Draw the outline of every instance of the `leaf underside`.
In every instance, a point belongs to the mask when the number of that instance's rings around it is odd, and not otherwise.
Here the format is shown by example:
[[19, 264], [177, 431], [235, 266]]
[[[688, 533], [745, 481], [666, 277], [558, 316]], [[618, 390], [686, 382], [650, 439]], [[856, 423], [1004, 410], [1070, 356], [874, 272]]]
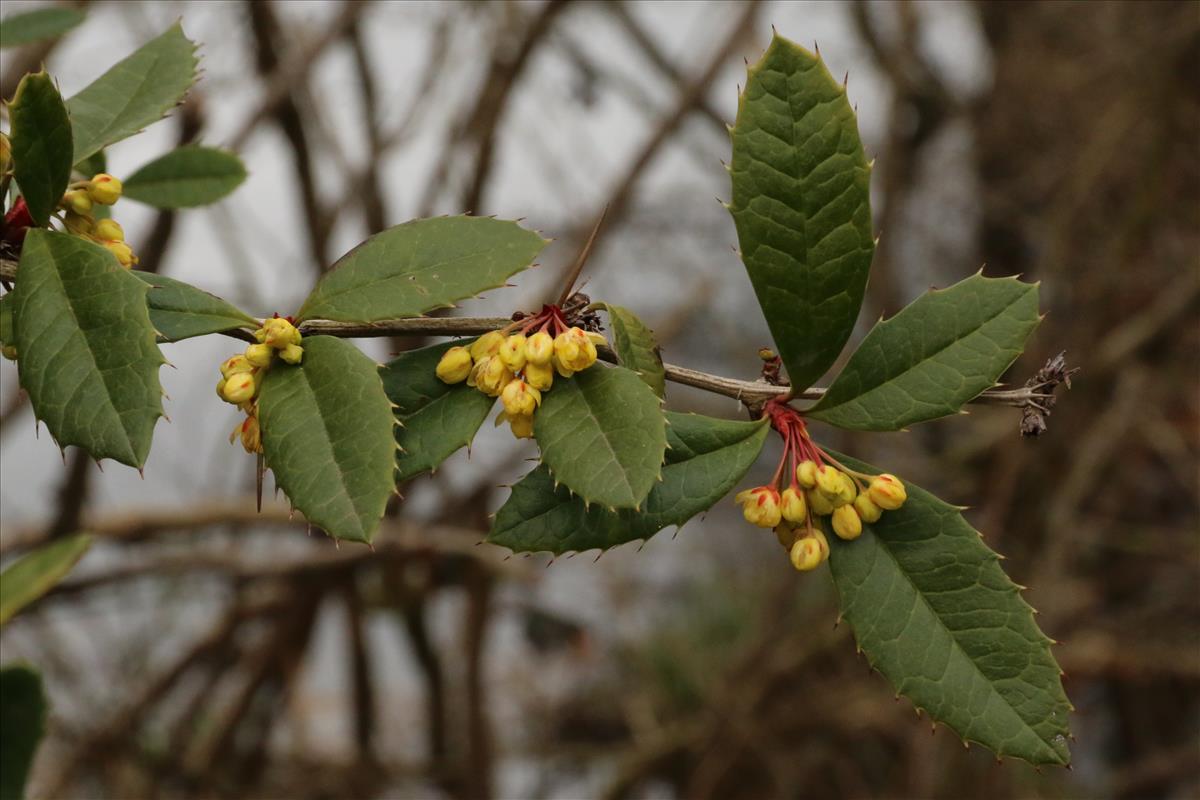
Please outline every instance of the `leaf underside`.
[[42, 596], [66, 576], [90, 546], [92, 537], [86, 535], [77, 535], [59, 539], [24, 556], [15, 562], [0, 575], [0, 625], [4, 624], [22, 608]]
[[231, 152], [198, 145], [184, 145], [143, 166], [125, 180], [123, 196], [160, 208], [180, 208], [202, 206], [216, 202], [236, 189], [246, 179], [246, 170], [240, 159]]
[[21, 80], [9, 109], [12, 123], [11, 141], [14, 178], [20, 186], [31, 216], [40, 225], [46, 225], [69, 183], [72, 162], [72, 141], [71, 124], [66, 107], [52, 79], [44, 72], [28, 74]]
[[395, 485], [394, 474], [395, 445], [391, 405], [384, 392], [376, 364], [348, 341], [326, 336], [308, 336], [303, 340], [304, 356], [300, 366], [274, 362], [264, 378], [259, 399], [259, 414], [266, 466], [274, 472], [276, 482], [306, 519], [338, 539], [369, 542], [377, 529]]
[[628, 508], [614, 512], [594, 504], [589, 507], [563, 485], [556, 485], [545, 465], [536, 468], [513, 486], [511, 496], [498, 512], [487, 541], [521, 552], [547, 551], [556, 554], [597, 548], [602, 550], [651, 536], [670, 525], [681, 526], [694, 516], [705, 511], [731, 490], [759, 456], [769, 429], [764, 420], [753, 422], [730, 421], [696, 415], [666, 412], [668, 445], [662, 481], [652, 488], [640, 513]]
[[989, 279], [977, 274], [946, 289], [930, 291], [890, 319], [876, 324], [808, 416], [840, 427], [861, 430], [898, 430], [908, 425], [955, 413], [967, 402], [992, 386], [1023, 350], [1026, 338], [1038, 324], [1038, 286], [1019, 282], [1015, 278]]
[[80, 237], [37, 229], [29, 231], [24, 241], [13, 302], [14, 328], [21, 385], [28, 394], [35, 413], [61, 446], [78, 445], [97, 459], [110, 458], [140, 469], [148, 454], [156, 421], [162, 414], [162, 394], [157, 370], [165, 362], [157, 347], [145, 300], [149, 287], [124, 269], [107, 250]]
[[534, 417], [534, 434], [541, 451], [542, 460], [557, 481], [564, 484], [588, 503], [598, 503], [609, 508], [634, 508], [641, 505], [659, 478], [666, 444], [665, 422], [659, 399], [636, 374], [626, 368], [595, 365], [567, 379], [557, 379], [552, 388], [544, 394], [541, 406]]
[[869, 200], [870, 170], [843, 85], [834, 80], [819, 57], [777, 35], [759, 62], [750, 69], [732, 133], [732, 198], [729, 208], [737, 228], [742, 258], [794, 389], [806, 389], [832, 365], [853, 329], [861, 305], [874, 248]]
[[258, 328], [257, 321], [226, 301], [186, 283], [153, 273], [133, 270], [132, 274], [150, 286], [147, 298], [150, 319], [160, 342], [174, 342], [197, 336], [243, 328]]
[[622, 366], [632, 370], [661, 398], [665, 393], [665, 372], [658, 345], [651, 330], [632, 312], [622, 307], [600, 302], [599, 307], [603, 307], [608, 313], [613, 337], [613, 349], [617, 354]]
[[370, 322], [415, 316], [503, 285], [510, 276], [529, 267], [546, 242], [539, 234], [522, 228], [515, 223], [484, 217], [457, 216], [415, 220], [388, 229], [367, 239], [340, 259], [314, 289], [298, 313], [298, 321], [318, 318], [346, 322]]
[[44, 734], [48, 709], [41, 678], [38, 673], [25, 666], [8, 666], [0, 670], [0, 800], [23, 800], [26, 781], [39, 744]]
[[[849, 622], [869, 663], [933, 720], [948, 725], [965, 740], [977, 742], [999, 755], [1021, 758], [1035, 764], [1068, 764], [1070, 756], [1067, 741], [1069, 704], [1061, 684], [1060, 669], [1050, 651], [1051, 640], [1035, 625], [1032, 610], [1000, 567], [998, 557], [954, 508], [909, 482], [907, 502], [900, 510], [885, 512], [879, 522], [865, 526], [860, 538], [850, 543], [831, 536], [830, 568], [841, 600], [842, 617]], [[852, 468], [876, 474], [879, 470], [838, 454], [833, 455]]]
[[436, 467], [460, 448], [469, 444], [494, 404], [494, 399], [463, 383], [449, 385], [437, 378], [435, 371], [438, 361], [448, 348], [460, 345], [468, 346], [474, 339], [467, 339], [442, 343], [402, 353], [380, 370], [387, 397], [397, 406], [393, 412], [401, 424], [395, 431], [400, 450], [396, 457], [397, 480], [406, 480]]
[[65, 7], [49, 7], [9, 15], [0, 21], [0, 48], [13, 47], [60, 36], [80, 24], [86, 17], [84, 10]]
[[74, 163], [78, 163], [105, 147], [139, 132], [160, 119], [181, 102], [196, 78], [197, 59], [194, 44], [184, 36], [180, 24], [176, 24], [115, 65], [69, 100], [67, 104], [74, 133]]

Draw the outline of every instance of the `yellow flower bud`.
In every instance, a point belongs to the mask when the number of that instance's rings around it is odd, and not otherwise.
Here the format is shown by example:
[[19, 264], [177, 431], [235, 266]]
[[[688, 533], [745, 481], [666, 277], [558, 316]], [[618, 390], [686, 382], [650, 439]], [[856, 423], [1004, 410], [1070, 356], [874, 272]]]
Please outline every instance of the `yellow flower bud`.
[[818, 491], [823, 494], [832, 501], [840, 495], [842, 489], [841, 476], [841, 472], [830, 465], [823, 465], [817, 471], [816, 478]]
[[261, 433], [258, 421], [255, 415], [251, 414], [234, 428], [229, 438], [230, 444], [240, 437], [244, 450], [250, 454], [262, 452]]
[[477, 361], [486, 356], [495, 355], [498, 351], [505, 338], [503, 334], [499, 331], [491, 331], [478, 338], [470, 347], [470, 354], [475, 361]]
[[861, 519], [867, 523], [873, 523], [878, 521], [882, 515], [882, 511], [871, 499], [869, 493], [862, 493], [857, 496], [853, 502], [853, 506]]
[[66, 192], [63, 198], [62, 204], [68, 210], [80, 215], [89, 215], [93, 209], [93, 203], [87, 191], [81, 189]]
[[882, 474], [875, 477], [869, 488], [870, 499], [880, 508], [886, 510], [894, 510], [900, 508], [907, 499], [907, 494], [903, 483], [892, 474]]
[[526, 338], [523, 334], [515, 334], [507, 337], [499, 348], [498, 355], [508, 369], [514, 373], [520, 372], [526, 364], [526, 354], [525, 350]]
[[0, 354], [6, 359], [12, 361], [16, 361], [18, 357], [18, 352], [15, 345], [7, 344], [0, 347]]
[[114, 255], [122, 267], [129, 269], [138, 263], [138, 259], [129, 246], [123, 242], [119, 241], [103, 241], [100, 243]]
[[817, 489], [813, 489], [806, 493], [808, 504], [814, 514], [824, 516], [832, 514], [834, 507], [828, 498]]
[[276, 349], [281, 350], [292, 344], [299, 345], [302, 338], [297, 328], [287, 319], [277, 317], [265, 320], [262, 330], [263, 334], [260, 341]]
[[800, 522], [805, 520], [807, 516], [807, 504], [802, 493], [794, 488], [789, 487], [783, 491], [781, 498], [781, 512], [784, 519], [790, 522]]
[[457, 384], [467, 379], [471, 372], [473, 366], [473, 362], [468, 348], [461, 346], [454, 346], [445, 351], [438, 363], [435, 371], [438, 378], [446, 384]]
[[280, 358], [286, 363], [293, 365], [299, 364], [302, 360], [303, 356], [303, 348], [296, 344], [288, 344], [280, 353]]
[[537, 365], [527, 361], [524, 370], [525, 380], [534, 388], [540, 391], [546, 391], [550, 389], [553, 383], [554, 369], [549, 363], [540, 365]]
[[254, 376], [250, 373], [243, 372], [234, 374], [227, 378], [221, 389], [222, 398], [231, 404], [239, 404], [250, 400], [256, 393], [256, 382]]
[[813, 460], [804, 460], [799, 463], [796, 468], [795, 474], [797, 482], [805, 489], [812, 489], [816, 487], [817, 483], [817, 476], [818, 466]]
[[242, 354], [237, 354], [229, 358], [220, 365], [220, 372], [225, 379], [235, 374], [252, 372], [254, 365]]
[[101, 219], [96, 222], [93, 230], [93, 234], [96, 238], [104, 241], [119, 242], [124, 242], [125, 238], [122, 226], [113, 219]]
[[797, 530], [791, 526], [790, 522], [784, 521], [775, 527], [774, 531], [780, 544], [787, 550], [790, 551], [795, 542], [797, 535]]
[[506, 411], [511, 417], [520, 416], [531, 416], [540, 404], [541, 396], [537, 389], [532, 388], [524, 381], [520, 379], [513, 379], [505, 386], [501, 393], [501, 399]]
[[252, 344], [247, 347], [244, 353], [245, 359], [251, 366], [260, 368], [269, 366], [274, 352], [274, 349], [264, 344]]
[[548, 333], [542, 331], [532, 335], [526, 339], [525, 348], [526, 363], [541, 366], [549, 366], [554, 350], [554, 340]]
[[477, 373], [473, 372], [477, 388], [485, 394], [494, 397], [498, 396], [506, 385], [514, 378], [512, 374], [497, 356], [487, 357], [476, 365]]
[[862, 522], [853, 505], [845, 505], [833, 510], [831, 522], [834, 532], [841, 538], [848, 541], [858, 538], [862, 532]]
[[562, 378], [569, 378], [573, 376], [574, 371], [564, 366], [556, 352], [551, 359], [554, 369]]
[[94, 226], [94, 220], [91, 216], [79, 214], [69, 209], [65, 214], [64, 221], [65, 228], [68, 232], [77, 236], [91, 236]]
[[823, 560], [820, 542], [813, 536], [805, 536], [796, 540], [791, 549], [790, 558], [792, 565], [799, 571], [810, 571], [820, 565]]
[[93, 202], [104, 205], [112, 205], [121, 197], [123, 188], [121, 181], [106, 173], [101, 173], [94, 176], [89, 183], [87, 190], [88, 195]]
[[515, 438], [522, 439], [526, 439], [533, 438], [533, 415], [518, 415], [509, 418], [510, 429]]
[[774, 528], [779, 524], [782, 518], [779, 493], [775, 488], [768, 486], [761, 486], [753, 489], [745, 490], [735, 496], [735, 502], [743, 505], [743, 515], [747, 521], [759, 527]]
[[595, 344], [590, 340], [586, 332], [577, 327], [572, 327], [554, 339], [554, 355], [563, 368], [572, 372], [580, 371], [592, 365], [598, 356]]
[[857, 495], [857, 487], [853, 480], [847, 473], [840, 472], [841, 486], [839, 490], [839, 499], [845, 504], [851, 504]]
[[821, 558], [823, 562], [829, 558], [830, 548], [825, 534], [821, 529], [814, 527], [808, 535], [817, 540], [821, 550]]
[[223, 377], [219, 379], [216, 385], [216, 392], [219, 398], [224, 399], [224, 387], [227, 379]]

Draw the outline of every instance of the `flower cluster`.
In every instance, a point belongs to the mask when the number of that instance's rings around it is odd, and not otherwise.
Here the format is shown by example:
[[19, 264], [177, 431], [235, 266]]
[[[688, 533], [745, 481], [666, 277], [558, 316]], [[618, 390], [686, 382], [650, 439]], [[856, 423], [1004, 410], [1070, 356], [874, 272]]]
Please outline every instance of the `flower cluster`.
[[550, 390], [556, 373], [563, 379], [596, 363], [598, 343], [605, 343], [602, 336], [568, 325], [560, 308], [547, 305], [537, 314], [523, 319], [503, 329], [486, 333], [468, 347], [456, 346], [447, 350], [436, 367], [437, 377], [445, 383], [454, 384], [464, 382], [489, 396], [500, 398], [504, 408], [496, 423], [507, 421], [514, 436], [518, 438], [531, 438], [533, 434], [533, 415], [541, 403], [542, 393]]
[[111, 218], [96, 219], [94, 213], [96, 206], [112, 206], [122, 197], [123, 186], [120, 180], [106, 173], [99, 173], [90, 179], [72, 183], [58, 205], [63, 214], [60, 219], [68, 232], [96, 242], [110, 251], [122, 266], [128, 269], [138, 264], [138, 258], [126, 242], [121, 225]]
[[758, 527], [773, 528], [780, 542], [789, 552], [793, 566], [800, 571], [811, 570], [828, 558], [829, 548], [821, 518], [826, 516], [830, 528], [841, 540], [854, 540], [861, 535], [864, 524], [879, 521], [883, 511], [899, 509], [908, 497], [903, 483], [891, 474], [868, 475], [847, 468], [814, 443], [800, 414], [781, 401], [771, 400], [764, 411], [784, 440], [784, 453], [771, 484], [742, 491], [734, 499], [742, 506], [745, 519]]
[[229, 438], [231, 444], [239, 437], [247, 453], [262, 453], [261, 435], [257, 411], [257, 397], [265, 373], [276, 355], [287, 364], [299, 364], [303, 357], [302, 336], [291, 320], [276, 316], [263, 322], [263, 326], [254, 332], [257, 343], [249, 345], [244, 353], [232, 356], [220, 365], [221, 378], [216, 387], [217, 394], [224, 401], [237, 406], [246, 414], [246, 418], [234, 429]]

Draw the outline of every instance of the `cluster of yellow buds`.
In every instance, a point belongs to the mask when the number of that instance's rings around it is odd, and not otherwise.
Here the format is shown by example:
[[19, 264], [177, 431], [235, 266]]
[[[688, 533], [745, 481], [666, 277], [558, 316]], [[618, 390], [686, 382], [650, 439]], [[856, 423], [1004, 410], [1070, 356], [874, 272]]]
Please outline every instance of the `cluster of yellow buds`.
[[302, 336], [290, 319], [277, 317], [265, 320], [261, 328], [255, 331], [256, 344], [249, 345], [243, 353], [232, 356], [220, 365], [221, 378], [216, 387], [217, 395], [224, 401], [236, 406], [246, 414], [246, 418], [235, 427], [229, 438], [231, 444], [239, 438], [247, 453], [262, 453], [261, 434], [257, 410], [257, 397], [266, 371], [276, 354], [286, 363], [298, 364], [303, 358]]
[[93, 214], [96, 205], [112, 206], [120, 199], [123, 189], [121, 181], [108, 173], [99, 173], [90, 179], [73, 183], [60, 201], [59, 206], [64, 212], [62, 219], [65, 228], [72, 234], [95, 241], [110, 251], [122, 266], [128, 269], [138, 264], [138, 259], [125, 240], [123, 229], [115, 220], [109, 219], [96, 220]]
[[[604, 343], [603, 337], [576, 327], [567, 327], [558, 307], [546, 306], [541, 313], [508, 328], [489, 332], [480, 337], [468, 347], [460, 346], [450, 347], [443, 355], [436, 368], [437, 377], [445, 383], [454, 384], [464, 382], [491, 397], [499, 397], [504, 407], [497, 419], [497, 424], [507, 421], [514, 436], [518, 438], [531, 438], [533, 434], [533, 415], [541, 403], [542, 393], [550, 390], [556, 373], [563, 379], [596, 363], [597, 344]], [[558, 331], [556, 336], [551, 336], [550, 330]]]
[[[774, 529], [780, 542], [789, 552], [792, 565], [800, 571], [812, 570], [828, 558], [829, 548], [821, 517], [827, 517], [833, 533], [843, 540], [852, 541], [861, 535], [864, 524], [879, 521], [883, 511], [899, 509], [908, 497], [903, 483], [891, 474], [866, 475], [844, 467], [815, 444], [809, 437], [802, 416], [781, 401], [770, 401], [765, 409], [773, 426], [784, 438], [784, 453], [772, 484], [742, 491], [734, 499], [742, 506], [745, 519], [753, 525]], [[786, 467], [788, 474], [787, 487], [779, 490]]]

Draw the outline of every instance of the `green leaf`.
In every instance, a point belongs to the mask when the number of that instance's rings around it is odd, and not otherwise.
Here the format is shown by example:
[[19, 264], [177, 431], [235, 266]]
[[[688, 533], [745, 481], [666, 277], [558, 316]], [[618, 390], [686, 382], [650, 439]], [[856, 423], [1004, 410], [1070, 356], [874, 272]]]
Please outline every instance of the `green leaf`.
[[632, 312], [622, 307], [604, 303], [599, 303], [595, 306], [604, 308], [608, 313], [613, 336], [613, 348], [617, 354], [621, 365], [634, 371], [661, 398], [665, 393], [665, 373], [659, 347], [651, 330]]
[[435, 468], [460, 448], [469, 444], [494, 404], [494, 399], [463, 383], [449, 385], [437, 378], [435, 368], [442, 355], [453, 346], [469, 345], [473, 339], [442, 343], [402, 353], [382, 368], [381, 375], [386, 394], [395, 405], [394, 414], [401, 424], [395, 432], [400, 449], [396, 456], [397, 480], [405, 480]]
[[558, 482], [563, 483], [587, 502], [613, 508], [640, 507], [660, 475], [666, 443], [665, 422], [659, 399], [632, 371], [621, 367], [605, 368], [597, 365], [575, 374], [571, 379], [556, 379], [551, 390], [544, 393], [541, 406], [534, 417], [534, 433], [541, 451], [542, 459]]
[[91, 545], [91, 537], [87, 535], [77, 535], [63, 538], [42, 547], [22, 557], [0, 574], [0, 626], [5, 623], [22, 608], [42, 596], [66, 576]]
[[377, 529], [395, 485], [394, 475], [396, 443], [393, 435], [394, 418], [375, 363], [349, 342], [328, 336], [311, 336], [303, 338], [304, 356], [301, 365], [273, 364], [264, 377], [258, 404], [266, 466], [274, 472], [276, 482], [309, 521], [335, 538], [369, 542]]
[[869, 168], [843, 84], [833, 79], [821, 58], [777, 35], [761, 59], [749, 72], [732, 133], [732, 200], [729, 207], [737, 228], [742, 258], [794, 389], [806, 389], [832, 365], [853, 329], [863, 297], [874, 248], [869, 200]]
[[132, 274], [150, 286], [147, 298], [150, 319], [160, 342], [174, 342], [197, 336], [243, 328], [255, 329], [260, 325], [256, 320], [231, 304], [209, 293], [183, 282], [152, 273], [133, 270]]
[[37, 749], [44, 734], [48, 709], [40, 674], [25, 666], [10, 666], [0, 669], [0, 800], [23, 800], [26, 781]]
[[69, 183], [72, 161], [72, 132], [67, 110], [52, 79], [44, 72], [26, 75], [22, 78], [10, 107], [12, 127], [11, 141], [14, 177], [20, 186], [31, 215], [39, 225], [46, 225]]
[[87, 240], [66, 234], [32, 228], [25, 238], [13, 297], [14, 328], [21, 385], [28, 394], [35, 413], [62, 447], [77, 444], [97, 459], [109, 458], [141, 469], [148, 454], [156, 421], [162, 414], [162, 394], [157, 371], [165, 361], [157, 347], [145, 300], [149, 287], [120, 266], [107, 250]]
[[86, 16], [83, 10], [74, 8], [58, 6], [33, 10], [28, 12], [9, 15], [0, 21], [0, 48], [13, 47], [61, 36], [81, 23]]
[[[906, 483], [908, 500], [900, 510], [885, 512], [879, 522], [865, 526], [861, 538], [847, 543], [831, 535], [830, 568], [841, 599], [842, 615], [851, 625], [866, 659], [918, 707], [957, 732], [965, 740], [977, 742], [1001, 756], [1014, 756], [1036, 764], [1068, 764], [1067, 715], [1071, 708], [1061, 686], [1060, 670], [1050, 651], [1051, 640], [1036, 627], [1031, 609], [981, 538], [956, 509], [911, 483]], [[834, 453], [849, 467], [874, 474], [880, 470]]]
[[12, 307], [13, 307], [12, 292], [9, 292], [0, 297], [0, 345], [13, 345], [15, 341]]
[[485, 217], [456, 216], [414, 220], [377, 233], [342, 257], [317, 285], [298, 313], [298, 321], [317, 318], [348, 322], [370, 322], [415, 316], [502, 285], [510, 276], [528, 267], [546, 243], [541, 236], [514, 223]]
[[195, 45], [184, 36], [180, 24], [176, 24], [111, 68], [73, 97], [67, 103], [74, 132], [74, 156], [71, 163], [79, 163], [104, 147], [133, 135], [162, 118], [174, 107], [180, 103], [195, 80], [198, 60], [195, 54]]
[[876, 324], [821, 400], [806, 414], [813, 418], [848, 429], [887, 431], [958, 412], [961, 406], [990, 387], [1021, 353], [1026, 339], [1039, 322], [1037, 285], [1022, 283], [1013, 278], [989, 279], [977, 274], [946, 289], [930, 291], [890, 319]]
[[[88, 178], [100, 173], [107, 172], [107, 158], [105, 150], [100, 150], [74, 165], [74, 169], [82, 175]], [[108, 211], [110, 207], [101, 205], [93, 206], [93, 214], [98, 220], [97, 212], [102, 211]]]
[[752, 422], [729, 421], [696, 415], [666, 412], [668, 444], [662, 482], [653, 485], [641, 512], [626, 508], [615, 512], [596, 505], [587, 506], [582, 499], [554, 481], [545, 465], [538, 467], [513, 486], [511, 496], [497, 514], [487, 540], [519, 552], [548, 551], [555, 554], [597, 548], [603, 550], [638, 539], [646, 539], [670, 525], [680, 526], [715, 504], [732, 489], [758, 457], [770, 427], [763, 420]]
[[216, 202], [236, 189], [246, 178], [245, 167], [236, 155], [227, 151], [196, 145], [186, 145], [168, 153], [140, 168], [124, 181], [124, 196], [160, 208], [179, 208], [201, 206]]

